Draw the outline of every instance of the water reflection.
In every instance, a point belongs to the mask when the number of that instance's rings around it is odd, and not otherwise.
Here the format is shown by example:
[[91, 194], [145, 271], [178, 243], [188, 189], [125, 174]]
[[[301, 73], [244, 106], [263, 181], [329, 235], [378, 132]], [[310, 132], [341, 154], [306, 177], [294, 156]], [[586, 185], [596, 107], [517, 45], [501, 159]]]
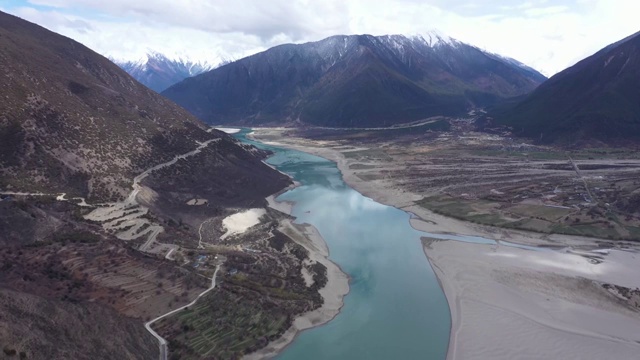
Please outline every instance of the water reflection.
[[383, 205], [361, 195], [345, 184], [335, 164], [324, 159], [304, 153], [266, 146], [276, 154], [267, 161], [292, 177], [303, 185], [280, 196], [279, 200], [295, 201], [293, 213], [299, 223], [308, 223], [315, 226], [328, 244], [331, 258], [351, 277], [350, 290], [341, 313], [327, 325], [304, 332], [280, 355], [278, 359], [445, 359], [450, 327], [448, 305], [422, 250], [420, 236], [424, 235], [410, 227], [408, 213]]

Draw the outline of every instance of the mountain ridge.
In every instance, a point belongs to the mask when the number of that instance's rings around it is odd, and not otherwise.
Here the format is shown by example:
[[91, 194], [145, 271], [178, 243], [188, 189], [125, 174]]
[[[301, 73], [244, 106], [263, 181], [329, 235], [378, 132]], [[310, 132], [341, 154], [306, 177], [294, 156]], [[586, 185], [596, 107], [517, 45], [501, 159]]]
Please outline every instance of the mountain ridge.
[[387, 35], [383, 36], [361, 35], [337, 35], [315, 42], [300, 44], [283, 44], [185, 80], [161, 93], [209, 123], [234, 123], [250, 125], [286, 123], [302, 123], [325, 126], [387, 126], [396, 123], [413, 121], [437, 115], [453, 115], [465, 112], [467, 108], [485, 106], [503, 98], [523, 94], [535, 88], [545, 77], [541, 74], [474, 47], [440, 34], [421, 36]]
[[216, 68], [220, 64], [214, 64], [204, 61], [194, 60], [183, 57], [173, 57], [154, 51], [149, 51], [140, 59], [133, 61], [118, 60], [110, 57], [110, 60], [115, 63], [141, 83], [153, 90], [159, 93], [171, 86], [183, 80], [188, 77], [194, 76]]
[[[129, 193], [132, 178], [154, 164], [165, 162], [177, 155], [193, 150], [198, 143], [219, 137], [224, 145], [212, 150], [223, 155], [246, 152], [230, 136], [218, 131], [208, 132], [208, 127], [179, 106], [139, 83], [106, 58], [72, 40], [10, 15], [0, 12], [0, 72], [6, 79], [0, 86], [0, 94], [4, 100], [0, 103], [0, 189], [7, 191], [66, 193], [71, 197], [83, 197], [90, 201], [104, 201], [121, 199]], [[254, 156], [253, 165], [269, 172], [258, 156]]]
[[494, 109], [490, 114], [496, 123], [511, 126], [515, 134], [533, 138], [540, 142], [576, 143], [593, 140], [612, 144], [618, 141], [640, 141], [640, 86], [636, 81], [640, 73], [640, 33], [636, 33], [606, 47], [552, 77], [530, 94], [515, 103]]

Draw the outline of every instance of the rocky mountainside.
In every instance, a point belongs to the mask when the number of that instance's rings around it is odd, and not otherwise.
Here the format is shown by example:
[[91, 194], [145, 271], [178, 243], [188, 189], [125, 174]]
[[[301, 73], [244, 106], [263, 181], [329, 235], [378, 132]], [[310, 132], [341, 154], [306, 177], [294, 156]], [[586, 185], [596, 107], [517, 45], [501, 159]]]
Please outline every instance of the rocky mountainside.
[[145, 57], [137, 61], [124, 61], [112, 60], [119, 66], [137, 80], [151, 89], [159, 93], [171, 86], [189, 77], [197, 75], [216, 67], [211, 64], [179, 58], [180, 59], [172, 59], [162, 54], [155, 52], [149, 52]]
[[540, 73], [515, 61], [492, 54], [437, 33], [430, 33], [423, 36], [406, 37], [401, 35], [381, 36], [362, 35], [334, 36], [320, 41], [297, 45], [281, 45], [188, 79], [169, 88], [162, 93], [205, 121], [212, 123], [259, 124], [305, 123], [314, 125], [347, 127], [384, 126], [418, 120], [437, 115], [454, 115], [463, 113], [472, 108], [491, 105], [504, 98], [525, 94], [536, 88], [546, 78]]
[[[158, 343], [144, 327], [143, 322], [190, 302], [211, 284], [210, 273], [204, 275], [192, 267], [181, 267], [186, 256], [198, 256], [195, 250], [203, 236], [201, 223], [215, 214], [224, 217], [240, 208], [265, 206], [265, 198], [290, 184], [289, 178], [263, 163], [266, 153], [239, 143], [228, 135], [208, 127], [186, 111], [138, 82], [112, 62], [76, 42], [13, 16], [0, 12], [0, 139], [0, 335], [4, 355], [10, 358], [46, 359], [149, 359], [158, 357]], [[207, 202], [201, 206], [188, 206], [189, 199]], [[83, 201], [65, 201], [64, 192], [67, 199], [82, 197]], [[170, 259], [168, 249], [180, 262]], [[104, 216], [87, 216], [95, 212]]]
[[510, 125], [516, 134], [533, 138], [541, 142], [556, 142], [571, 143], [594, 140], [611, 144], [620, 144], [620, 142], [640, 140], [640, 52], [640, 32], [607, 47], [550, 78], [532, 93], [520, 101], [495, 110], [490, 114], [496, 123]]
[[[219, 146], [219, 158], [244, 156], [245, 151], [230, 138], [219, 131], [207, 132], [206, 126], [190, 114], [170, 101], [145, 87], [108, 60], [74, 41], [7, 14], [0, 14], [0, 72], [4, 79], [0, 86], [0, 168], [0, 189], [7, 191], [18, 191], [53, 193], [65, 192], [72, 196], [86, 197], [88, 201], [113, 200], [124, 197], [130, 190], [132, 179], [147, 168], [194, 149], [198, 142], [219, 138], [229, 146]], [[267, 169], [257, 155], [250, 163], [257, 168]], [[245, 174], [259, 188], [264, 181], [257, 182], [251, 171], [245, 170]], [[265, 170], [266, 176], [278, 181], [280, 174]]]

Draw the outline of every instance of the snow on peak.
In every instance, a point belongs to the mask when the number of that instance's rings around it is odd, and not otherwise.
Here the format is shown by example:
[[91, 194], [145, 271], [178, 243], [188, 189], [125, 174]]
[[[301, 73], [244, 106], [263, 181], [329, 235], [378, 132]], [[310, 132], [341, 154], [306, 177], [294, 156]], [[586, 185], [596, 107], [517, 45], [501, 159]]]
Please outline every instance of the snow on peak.
[[144, 68], [152, 61], [158, 62], [179, 64], [190, 69], [201, 69], [210, 70], [218, 66], [221, 61], [220, 56], [212, 56], [208, 58], [211, 60], [204, 60], [201, 58], [194, 58], [183, 52], [160, 52], [150, 48], [146, 48], [142, 54], [126, 59], [110, 57], [114, 62], [123, 64], [128, 63], [140, 68]]
[[406, 36], [402, 35], [387, 35], [380, 37], [380, 39], [393, 49], [400, 52], [404, 52], [405, 48], [405, 47], [409, 45], [409, 40]]
[[408, 49], [413, 49], [421, 52], [425, 47], [435, 50], [439, 47], [443, 46], [452, 47], [456, 47], [460, 45], [460, 42], [436, 30], [432, 30], [425, 33], [408, 35], [386, 35], [378, 37], [379, 40], [395, 52], [403, 61]]
[[459, 43], [457, 40], [452, 38], [438, 30], [433, 29], [421, 34], [410, 35], [410, 39], [416, 41], [420, 41], [426, 44], [431, 47], [442, 45], [454, 46]]

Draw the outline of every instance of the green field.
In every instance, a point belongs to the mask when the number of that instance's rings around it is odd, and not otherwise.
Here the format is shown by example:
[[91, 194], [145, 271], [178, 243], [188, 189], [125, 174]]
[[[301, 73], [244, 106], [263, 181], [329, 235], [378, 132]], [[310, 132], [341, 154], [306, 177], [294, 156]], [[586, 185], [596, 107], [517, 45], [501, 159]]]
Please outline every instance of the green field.
[[640, 239], [640, 228], [621, 220], [622, 216], [618, 216], [610, 211], [606, 217], [592, 218], [587, 209], [568, 209], [538, 205], [523, 204], [505, 205], [504, 203], [487, 201], [482, 199], [474, 200], [457, 199], [450, 196], [432, 196], [420, 200], [417, 204], [436, 213], [461, 220], [484, 225], [546, 233], [552, 233], [593, 237], [607, 239], [619, 239], [636, 240]]

